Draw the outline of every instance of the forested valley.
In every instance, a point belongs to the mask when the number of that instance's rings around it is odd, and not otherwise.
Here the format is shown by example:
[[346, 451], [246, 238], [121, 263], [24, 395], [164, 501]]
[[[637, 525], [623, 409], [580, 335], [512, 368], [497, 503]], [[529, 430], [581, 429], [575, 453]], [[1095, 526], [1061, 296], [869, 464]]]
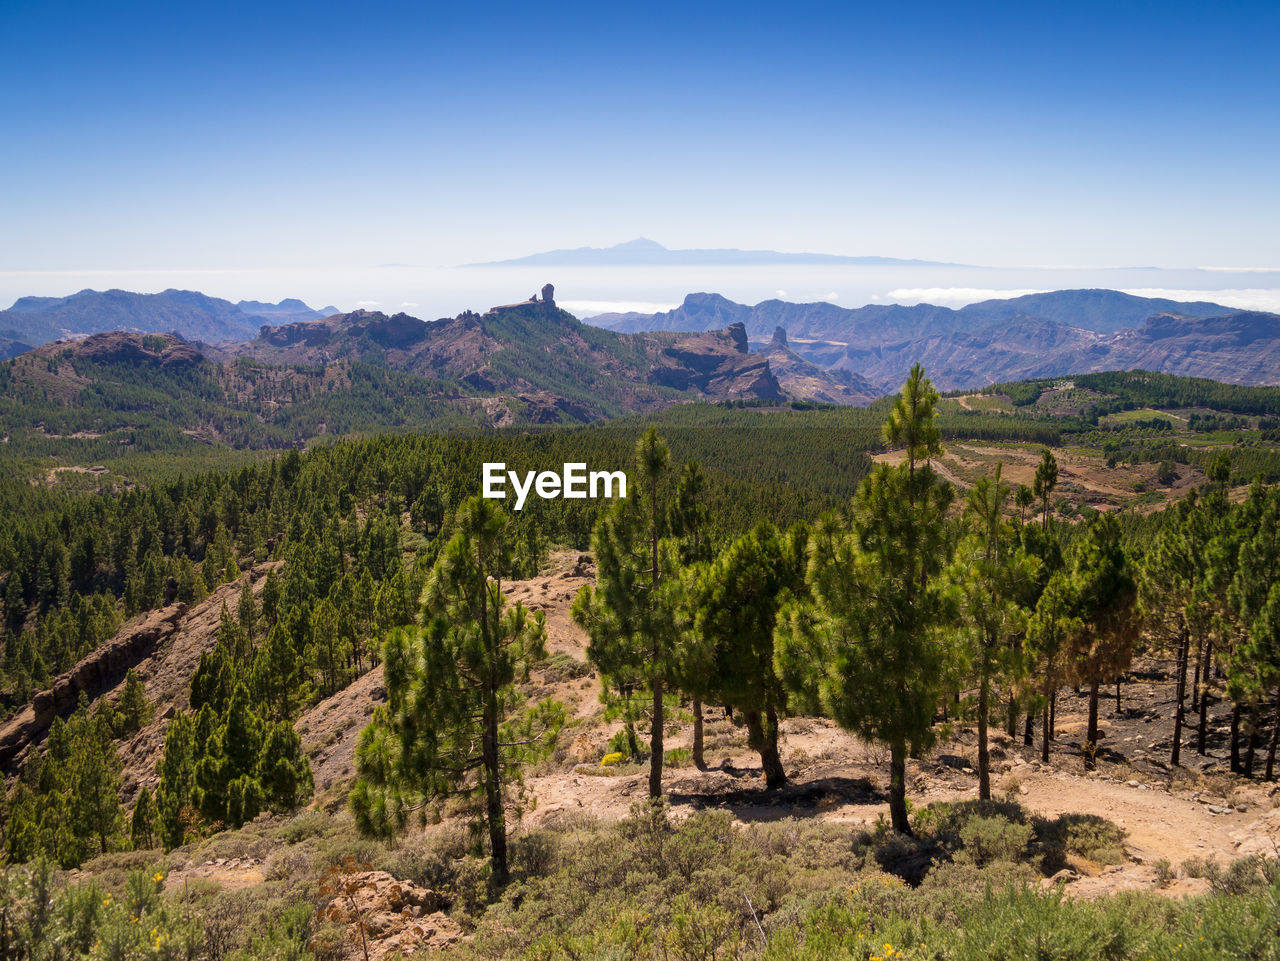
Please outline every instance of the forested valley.
[[[89, 475], [74, 438], [26, 446], [0, 468], [2, 632], [0, 757], [8, 769], [0, 815], [0, 958], [351, 958], [448, 954], [463, 958], [1275, 958], [1280, 950], [1280, 587], [1280, 391], [1132, 372], [1010, 384], [941, 397], [917, 365], [898, 394], [861, 409], [766, 401], [692, 404], [585, 426], [483, 430], [449, 420], [435, 432], [352, 437], [298, 451], [216, 451], [182, 471], [138, 450]], [[629, 473], [625, 500], [529, 499], [523, 510], [477, 496], [484, 462], [535, 471], [573, 462]]]

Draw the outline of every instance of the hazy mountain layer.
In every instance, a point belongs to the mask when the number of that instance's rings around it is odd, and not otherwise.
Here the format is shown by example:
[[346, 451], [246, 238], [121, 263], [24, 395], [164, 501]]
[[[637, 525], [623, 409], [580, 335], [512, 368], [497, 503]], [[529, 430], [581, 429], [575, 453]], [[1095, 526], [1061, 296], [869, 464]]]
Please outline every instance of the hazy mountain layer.
[[1134, 367], [1245, 384], [1280, 384], [1280, 315], [1240, 311], [1206, 302], [1187, 303], [1139, 297], [1108, 290], [1074, 290], [986, 301], [957, 310], [929, 305], [877, 305], [848, 309], [825, 303], [803, 305], [771, 300], [752, 306], [737, 304], [717, 294], [690, 294], [678, 309], [653, 315], [603, 315], [590, 320], [620, 330], [695, 330], [741, 322], [752, 341], [765, 350], [774, 330], [783, 329], [791, 351], [820, 368], [860, 375], [881, 392], [896, 389], [913, 363], [922, 362], [938, 385], [948, 389], [978, 387], [1001, 381]]
[[0, 335], [33, 346], [60, 339], [118, 330], [146, 333], [176, 333], [185, 339], [215, 343], [244, 340], [255, 336], [262, 325], [326, 316], [337, 311], [331, 307], [317, 312], [297, 299], [287, 299], [276, 304], [242, 300], [239, 304], [197, 292], [171, 289], [157, 294], [142, 294], [119, 290], [98, 291], [84, 290], [66, 297], [23, 297], [8, 310], [0, 311]]
[[708, 249], [670, 249], [655, 241], [644, 238], [637, 239], [605, 248], [582, 247], [549, 251], [509, 260], [470, 265], [475, 266], [721, 266], [748, 265], [835, 265], [868, 266], [903, 265], [926, 266], [957, 266], [929, 261], [876, 256], [849, 256], [815, 253], [795, 253], [766, 250], [745, 250], [728, 248]]
[[1112, 290], [1066, 290], [974, 303], [958, 310], [926, 304], [908, 306], [892, 304], [845, 308], [829, 303], [793, 303], [773, 299], [748, 307], [713, 293], [691, 293], [676, 310], [652, 314], [606, 314], [587, 318], [588, 322], [620, 331], [663, 330], [701, 330], [719, 328], [735, 322], [743, 323], [752, 341], [767, 341], [776, 327], [783, 326], [792, 342], [815, 339], [862, 347], [958, 332], [971, 332], [998, 322], [1024, 319], [1048, 321], [1105, 333], [1139, 326], [1149, 317], [1162, 312], [1203, 318], [1230, 313], [1232, 308], [1205, 302], [1188, 303], [1135, 296]]

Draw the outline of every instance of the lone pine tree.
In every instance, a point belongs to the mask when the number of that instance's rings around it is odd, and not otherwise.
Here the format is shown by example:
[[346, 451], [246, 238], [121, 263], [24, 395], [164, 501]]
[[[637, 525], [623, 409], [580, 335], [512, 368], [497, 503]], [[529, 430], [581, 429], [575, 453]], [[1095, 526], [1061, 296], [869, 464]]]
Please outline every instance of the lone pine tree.
[[666, 481], [671, 459], [667, 446], [651, 426], [637, 442], [634, 493], [611, 508], [598, 523], [592, 537], [598, 572], [596, 586], [584, 585], [573, 606], [573, 617], [591, 635], [587, 655], [613, 685], [624, 688], [644, 684], [651, 694], [649, 796], [656, 799], [662, 795], [664, 696], [669, 684], [675, 680], [679, 664], [675, 647], [679, 632], [673, 604], [680, 592], [664, 590], [664, 582], [679, 565], [675, 544], [664, 538]]
[[965, 529], [950, 576], [962, 616], [957, 634], [969, 678], [977, 684], [978, 761], [979, 796], [983, 801], [991, 799], [988, 733], [993, 682], [1001, 681], [1008, 687], [1021, 673], [1021, 639], [1027, 623], [1027, 613], [1020, 602], [1034, 578], [1038, 562], [1023, 552], [1016, 527], [1004, 515], [1010, 489], [1001, 483], [1002, 465], [998, 463], [993, 476], [982, 477], [968, 494], [963, 519]]
[[923, 750], [933, 741], [932, 719], [951, 666], [942, 632], [949, 619], [948, 603], [937, 576], [947, 559], [946, 511], [952, 500], [952, 489], [933, 469], [929, 460], [941, 452], [940, 435], [934, 418], [938, 395], [919, 364], [914, 366], [884, 428], [887, 441], [905, 446], [905, 458], [897, 467], [879, 463], [854, 497], [852, 531], [830, 516], [818, 524], [811, 538], [806, 582], [811, 599], [788, 605], [779, 623], [775, 656], [778, 672], [799, 703], [811, 710], [820, 710], [847, 729], [890, 748], [890, 820], [895, 831], [910, 834], [905, 791], [907, 753]]
[[547, 699], [529, 708], [516, 685], [528, 679], [530, 666], [546, 657], [543, 614], [528, 611], [522, 604], [508, 605], [499, 578], [507, 563], [506, 516], [494, 502], [476, 497], [463, 504], [456, 521], [456, 532], [438, 557], [427, 584], [422, 627], [394, 630], [384, 645], [384, 671], [388, 700], [360, 736], [357, 752], [358, 780], [349, 799], [361, 831], [387, 836], [402, 828], [415, 810], [425, 819], [429, 802], [458, 797], [470, 803], [478, 840], [486, 832], [493, 880], [502, 885], [509, 877], [505, 805], [512, 790], [520, 785], [522, 767], [551, 751], [564, 721], [563, 705]]

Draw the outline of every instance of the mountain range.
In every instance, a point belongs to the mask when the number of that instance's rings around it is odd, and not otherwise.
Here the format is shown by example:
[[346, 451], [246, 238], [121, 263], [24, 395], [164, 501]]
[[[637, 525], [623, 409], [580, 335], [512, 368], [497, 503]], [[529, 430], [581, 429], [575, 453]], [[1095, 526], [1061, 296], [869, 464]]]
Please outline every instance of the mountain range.
[[22, 349], [6, 348], [6, 341], [23, 349], [65, 338], [117, 330], [151, 333], [177, 332], [181, 337], [213, 343], [243, 340], [254, 336], [262, 325], [322, 317], [339, 312], [333, 306], [316, 311], [297, 299], [287, 299], [275, 304], [253, 301], [232, 302], [193, 291], [170, 289], [154, 294], [142, 294], [116, 289], [101, 291], [86, 290], [64, 297], [22, 297], [8, 310], [0, 311], [0, 356], [13, 356]]
[[652, 314], [614, 313], [585, 318], [587, 322], [621, 331], [656, 330], [693, 331], [719, 328], [735, 322], [743, 323], [753, 341], [767, 340], [778, 325], [784, 327], [791, 338], [823, 340], [863, 345], [894, 343], [910, 339], [972, 330], [998, 322], [1029, 318], [1106, 333], [1137, 327], [1155, 313], [1169, 313], [1193, 317], [1206, 317], [1231, 313], [1231, 308], [1209, 302], [1187, 302], [1140, 297], [1113, 290], [1063, 290], [979, 302], [957, 309], [923, 303], [918, 305], [874, 304], [849, 309], [829, 303], [795, 303], [774, 299], [751, 306], [736, 303], [716, 293], [692, 293], [674, 310]]
[[1010, 380], [1106, 370], [1139, 368], [1246, 384], [1280, 384], [1280, 315], [1236, 310], [1218, 304], [1139, 297], [1111, 290], [1067, 290], [980, 302], [958, 309], [928, 305], [871, 305], [849, 309], [827, 303], [797, 304], [772, 299], [750, 307], [711, 293], [689, 294], [678, 309], [652, 314], [605, 314], [588, 320], [619, 331], [698, 331], [741, 322], [756, 349], [766, 350], [778, 329], [784, 331], [790, 350], [824, 371], [846, 371], [860, 376], [881, 392], [893, 390], [913, 363], [922, 362], [939, 388], [964, 389]]
[[922, 362], [940, 389], [966, 389], [1017, 379], [1136, 368], [1245, 384], [1280, 384], [1280, 316], [1211, 305], [1148, 299], [1111, 291], [1063, 291], [979, 303], [957, 310], [934, 306], [873, 305], [852, 310], [829, 304], [738, 304], [716, 294], [690, 294], [674, 312], [602, 316], [587, 324], [555, 305], [549, 285], [542, 298], [431, 322], [402, 313], [317, 311], [298, 301], [233, 303], [193, 292], [171, 291], [153, 295], [84, 292], [69, 298], [25, 298], [1, 315], [8, 325], [28, 321], [15, 340], [53, 324], [89, 333], [38, 347], [0, 365], [0, 433], [33, 451], [50, 438], [80, 437], [107, 450], [160, 435], [235, 446], [280, 447], [326, 434], [382, 430], [586, 422], [701, 400], [801, 401], [862, 406], [897, 387], [912, 364]]
[[785, 395], [764, 357], [749, 353], [746, 333], [740, 324], [721, 330], [690, 333], [650, 332], [623, 334], [585, 324], [550, 301], [533, 301], [430, 322], [407, 315], [363, 311], [263, 328], [255, 339], [224, 348], [226, 354], [275, 365], [318, 366], [340, 361], [367, 363], [425, 377], [456, 382], [461, 390], [480, 395], [520, 396], [532, 420], [588, 420], [663, 407], [681, 399], [783, 399]]
[[[169, 334], [112, 331], [46, 344], [0, 365], [0, 433], [13, 456], [46, 454], [51, 443], [77, 445], [82, 456], [107, 459], [131, 450], [183, 449], [202, 444], [265, 449], [293, 446], [327, 434], [587, 422], [699, 400], [786, 401], [804, 391], [789, 392], [772, 372], [769, 358], [749, 351], [744, 327], [692, 333], [651, 332], [623, 334], [584, 324], [546, 299], [430, 322], [402, 314], [361, 311], [275, 325], [263, 324], [251, 339], [212, 346]], [[848, 374], [817, 375], [820, 382], [857, 383]]]
[[645, 238], [636, 239], [605, 248], [582, 247], [538, 253], [515, 259], [466, 265], [480, 267], [537, 266], [698, 266], [783, 265], [910, 266], [962, 266], [921, 260], [874, 256], [849, 256], [814, 253], [790, 253], [766, 250], [716, 249], [670, 249], [655, 241]]

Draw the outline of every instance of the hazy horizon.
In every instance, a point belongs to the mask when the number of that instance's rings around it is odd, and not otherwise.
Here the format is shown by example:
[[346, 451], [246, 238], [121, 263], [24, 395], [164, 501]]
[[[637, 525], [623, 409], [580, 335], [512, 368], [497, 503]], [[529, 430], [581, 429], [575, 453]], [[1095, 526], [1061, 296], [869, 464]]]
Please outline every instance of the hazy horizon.
[[[47, 4], [15, 0], [0, 11], [0, 121], [7, 134], [0, 151], [1, 295], [67, 293], [72, 286], [164, 287], [128, 277], [256, 275], [233, 292], [244, 297], [416, 301], [428, 291], [436, 312], [475, 303], [450, 266], [650, 236], [673, 248], [714, 247], [868, 255], [992, 265], [1025, 277], [1030, 265], [1278, 268], [1280, 192], [1272, 161], [1280, 142], [1280, 65], [1271, 48], [1280, 20], [1275, 4], [1124, 6], [924, 5], [650, 5], [642, 10], [578, 5], [457, 7], [397, 3], [222, 4], [215, 15], [189, 5], [148, 2]], [[898, 288], [1008, 287], [916, 277], [904, 283], [816, 282], [802, 295], [886, 296]], [[663, 278], [575, 294], [580, 299], [667, 301], [673, 284]], [[416, 264], [422, 276], [377, 284], [377, 264]]]
[[344, 311], [363, 307], [435, 319], [523, 299], [551, 281], [559, 304], [580, 317], [623, 311], [657, 312], [677, 306], [689, 292], [714, 292], [748, 305], [773, 298], [795, 302], [831, 302], [847, 308], [876, 303], [930, 303], [949, 307], [1042, 291], [1079, 288], [1108, 288], [1143, 296], [1185, 301], [1204, 300], [1235, 308], [1280, 312], [1280, 271], [1124, 269], [1078, 267], [1024, 268], [781, 265], [726, 267], [460, 267], [426, 268], [403, 266], [319, 270], [295, 269], [22, 272], [0, 270], [0, 309], [25, 296], [66, 296], [84, 289], [121, 289], [150, 294], [169, 288], [190, 289], [231, 300], [277, 301], [294, 296], [316, 309], [331, 304]]

